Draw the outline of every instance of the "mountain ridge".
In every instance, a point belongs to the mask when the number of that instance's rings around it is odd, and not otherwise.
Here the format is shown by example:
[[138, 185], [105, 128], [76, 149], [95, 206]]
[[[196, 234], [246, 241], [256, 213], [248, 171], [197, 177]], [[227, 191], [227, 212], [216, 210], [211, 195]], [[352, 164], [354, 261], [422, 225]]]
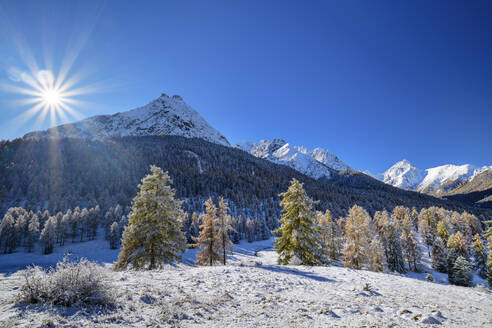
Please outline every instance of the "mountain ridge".
[[23, 138], [52, 136], [61, 137], [76, 136], [90, 138], [136, 136], [147, 136], [154, 135], [158, 136], [169, 135], [183, 136], [189, 138], [197, 137], [207, 141], [223, 145], [230, 146], [229, 141], [217, 130], [208, 124], [195, 110], [185, 103], [183, 99], [178, 95], [170, 97], [163, 92], [160, 97], [150, 102], [146, 105], [131, 110], [110, 115], [101, 115], [93, 116], [77, 122], [60, 125], [43, 131], [37, 131], [26, 134]]
[[257, 143], [248, 141], [237, 143], [234, 147], [245, 151], [256, 157], [268, 160], [275, 163], [289, 166], [300, 172], [309, 176], [315, 179], [329, 178], [338, 171], [352, 170], [349, 166], [338, 158], [335, 154], [328, 150], [320, 147], [310, 150], [306, 147], [293, 145], [282, 139], [277, 138], [270, 140], [261, 140]]

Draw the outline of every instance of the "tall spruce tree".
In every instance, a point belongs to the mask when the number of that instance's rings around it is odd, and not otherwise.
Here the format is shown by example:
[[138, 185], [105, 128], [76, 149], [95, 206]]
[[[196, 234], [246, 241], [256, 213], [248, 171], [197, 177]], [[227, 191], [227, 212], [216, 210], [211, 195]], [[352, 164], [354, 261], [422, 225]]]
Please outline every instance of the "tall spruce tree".
[[301, 263], [305, 265], [317, 265], [325, 262], [322, 252], [324, 246], [321, 239], [319, 227], [315, 224], [316, 216], [314, 210], [314, 202], [305, 192], [301, 183], [293, 178], [287, 191], [279, 195], [282, 197], [280, 204], [282, 208], [282, 216], [279, 222], [281, 226], [274, 233], [280, 236], [275, 239], [274, 249], [279, 253], [278, 264], [288, 265], [294, 257]]
[[140, 269], [145, 268], [154, 269], [165, 263], [181, 260], [181, 253], [186, 250], [185, 236], [181, 229], [185, 214], [181, 208], [182, 201], [175, 199], [175, 190], [171, 187], [172, 181], [167, 172], [163, 172], [161, 168], [154, 166], [150, 166], [151, 173], [143, 178], [138, 193], [134, 199], [128, 223], [124, 231], [122, 241], [122, 248], [115, 267], [120, 270], [126, 268], [131, 264], [133, 269]]
[[447, 250], [442, 239], [439, 237], [435, 239], [434, 244], [432, 250], [432, 267], [436, 270], [442, 273], [447, 273], [448, 269], [447, 261], [448, 253], [447, 255]]
[[197, 256], [196, 265], [204, 265], [213, 266], [215, 263], [220, 261], [219, 235], [219, 224], [217, 216], [217, 209], [211, 198], [209, 198], [204, 202], [205, 212], [200, 215], [200, 219], [202, 223], [200, 226], [200, 233], [197, 239], [197, 246], [201, 248]]
[[394, 223], [387, 225], [387, 232], [386, 230], [388, 242], [388, 254], [387, 261], [389, 270], [394, 271], [401, 273], [405, 273], [406, 272], [403, 255], [401, 243], [400, 238], [400, 233], [398, 229]]
[[472, 285], [473, 277], [473, 273], [469, 263], [466, 258], [460, 255], [457, 258], [454, 263], [452, 272], [454, 273], [449, 275], [449, 282], [456, 285], [468, 287]]

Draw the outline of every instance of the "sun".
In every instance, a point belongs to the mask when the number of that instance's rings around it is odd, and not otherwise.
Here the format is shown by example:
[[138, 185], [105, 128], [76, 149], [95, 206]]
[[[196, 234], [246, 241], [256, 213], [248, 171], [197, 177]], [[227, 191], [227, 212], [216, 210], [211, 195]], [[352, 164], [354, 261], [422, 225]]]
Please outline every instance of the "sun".
[[60, 94], [57, 90], [53, 89], [49, 89], [47, 90], [43, 90], [42, 94], [42, 98], [44, 102], [48, 105], [56, 106], [62, 104], [62, 99]]

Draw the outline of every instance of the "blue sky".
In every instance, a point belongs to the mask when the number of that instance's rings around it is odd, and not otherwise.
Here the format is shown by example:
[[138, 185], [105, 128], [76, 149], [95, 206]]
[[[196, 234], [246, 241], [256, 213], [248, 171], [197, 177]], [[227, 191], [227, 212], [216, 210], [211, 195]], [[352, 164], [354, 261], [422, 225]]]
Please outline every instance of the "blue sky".
[[[27, 96], [12, 92], [12, 87], [27, 87], [19, 73], [34, 74], [36, 70], [52, 70], [56, 76], [61, 67], [71, 67], [66, 77], [76, 79], [73, 89], [82, 88], [87, 92], [73, 97], [80, 102], [71, 106], [83, 117], [124, 111], [145, 104], [162, 93], [179, 94], [213, 126], [223, 133], [231, 142], [281, 137], [294, 144], [328, 148], [353, 167], [381, 172], [405, 157], [420, 169], [450, 163], [459, 164], [492, 165], [492, 1], [144, 1], [0, 1], [0, 139], [12, 139], [36, 128], [44, 128], [50, 125], [49, 118], [36, 123], [36, 115], [29, 117], [26, 113], [30, 106], [20, 102]], [[67, 113], [67, 117], [57, 117], [57, 123], [77, 119]]]

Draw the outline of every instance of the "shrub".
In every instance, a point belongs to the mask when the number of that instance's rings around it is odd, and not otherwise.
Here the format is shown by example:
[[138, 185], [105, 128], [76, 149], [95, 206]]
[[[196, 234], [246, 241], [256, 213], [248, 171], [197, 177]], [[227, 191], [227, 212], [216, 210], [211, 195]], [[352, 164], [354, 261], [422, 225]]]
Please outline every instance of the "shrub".
[[18, 301], [32, 303], [48, 303], [56, 305], [68, 306], [77, 305], [113, 305], [114, 301], [111, 284], [109, 284], [107, 275], [102, 268], [94, 262], [82, 259], [78, 262], [70, 262], [66, 256], [62, 262], [57, 263], [56, 268], [52, 268], [45, 270], [37, 266], [33, 266], [29, 267], [21, 273], [24, 281], [18, 296]]

